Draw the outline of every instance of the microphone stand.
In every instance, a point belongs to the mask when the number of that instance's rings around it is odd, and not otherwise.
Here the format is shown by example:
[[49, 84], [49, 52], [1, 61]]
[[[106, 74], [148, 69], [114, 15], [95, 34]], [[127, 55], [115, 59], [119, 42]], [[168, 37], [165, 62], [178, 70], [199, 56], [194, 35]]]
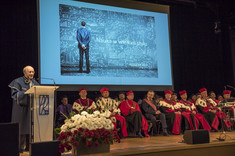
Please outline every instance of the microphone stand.
[[225, 85], [228, 87], [233, 89], [234, 91], [235, 89], [235, 87], [234, 87], [230, 85]]
[[[41, 77], [41, 79], [52, 80], [55, 88], [56, 88], [55, 80], [51, 78], [45, 78]], [[38, 80], [40, 80], [39, 77]]]
[[[230, 136], [226, 134], [225, 127], [223, 127], [227, 124], [222, 123], [225, 121], [223, 119], [219, 119], [221, 120], [222, 131], [218, 138], [215, 138], [220, 141], [225, 141], [227, 136], [229, 136], [231, 138]], [[225, 100], [225, 103], [222, 105], [221, 110], [224, 114], [225, 112], [226, 118], [227, 119], [229, 119], [230, 120], [227, 113], [226, 113], [225, 109], [225, 105], [227, 102], [226, 98]]]

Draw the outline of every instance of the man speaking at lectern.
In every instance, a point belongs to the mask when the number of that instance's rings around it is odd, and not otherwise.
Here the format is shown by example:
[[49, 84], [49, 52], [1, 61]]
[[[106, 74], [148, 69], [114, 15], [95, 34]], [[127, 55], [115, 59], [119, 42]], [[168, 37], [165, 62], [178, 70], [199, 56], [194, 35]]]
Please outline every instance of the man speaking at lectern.
[[[23, 72], [24, 76], [18, 78], [12, 81], [9, 85], [9, 86], [11, 89], [11, 96], [13, 100], [12, 113], [12, 122], [19, 123], [20, 129], [20, 152], [22, 152], [25, 150], [27, 150], [28, 152], [29, 144], [29, 140], [30, 120], [30, 109], [28, 95], [23, 94], [34, 85], [39, 85], [39, 83], [35, 80], [34, 79], [34, 72], [35, 74], [34, 68], [30, 66], [26, 66], [25, 68], [24, 66]], [[25, 147], [26, 145], [26, 149]]]

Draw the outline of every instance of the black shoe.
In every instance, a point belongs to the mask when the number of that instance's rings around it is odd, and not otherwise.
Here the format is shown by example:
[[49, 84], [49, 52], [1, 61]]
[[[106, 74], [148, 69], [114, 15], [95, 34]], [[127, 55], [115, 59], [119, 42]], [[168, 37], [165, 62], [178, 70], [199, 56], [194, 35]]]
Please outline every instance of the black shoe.
[[218, 130], [214, 129], [212, 129], [211, 132], [220, 132]]
[[83, 72], [82, 69], [79, 69], [78, 73], [82, 73]]
[[141, 129], [138, 133], [138, 137], [141, 138], [145, 137], [141, 134]]
[[163, 136], [169, 136], [169, 134], [167, 132], [163, 132]]
[[138, 137], [140, 138], [144, 138], [144, 136], [140, 133], [138, 133]]
[[90, 69], [87, 69], [86, 73], [90, 73]]
[[25, 151], [29, 151], [29, 146], [26, 146]]
[[167, 129], [163, 129], [163, 136], [169, 136], [168, 131], [167, 133]]
[[24, 152], [24, 149], [20, 149], [19, 152], [22, 153]]

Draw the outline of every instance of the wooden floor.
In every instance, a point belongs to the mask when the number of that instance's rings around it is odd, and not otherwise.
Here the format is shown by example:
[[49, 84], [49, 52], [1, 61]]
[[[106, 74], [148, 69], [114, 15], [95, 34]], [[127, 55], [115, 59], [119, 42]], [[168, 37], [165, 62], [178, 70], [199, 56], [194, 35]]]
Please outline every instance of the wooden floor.
[[213, 145], [220, 145], [226, 143], [226, 144], [233, 143], [235, 149], [235, 132], [226, 132], [226, 140], [224, 141], [219, 141], [215, 138], [217, 138], [221, 135], [225, 135], [220, 132], [210, 132], [210, 143], [204, 144], [192, 144], [194, 145], [183, 143], [183, 135], [179, 135], [163, 136], [155, 136], [148, 138], [142, 138], [144, 139], [138, 138], [122, 139], [120, 144], [116, 143], [115, 144], [111, 146], [110, 153], [114, 153], [118, 154], [118, 155], [122, 153], [124, 155], [129, 153], [130, 154], [141, 152], [141, 150], [156, 150], [161, 151], [165, 150], [178, 149], [176, 148], [183, 149], [188, 148], [203, 147], [207, 147]]
[[[217, 151], [213, 149], [218, 149], [222, 147], [223, 146], [229, 146], [233, 147], [234, 150], [233, 155], [231, 152], [227, 152], [226, 155], [222, 155], [225, 156], [230, 155], [230, 153], [234, 156], [235, 154], [235, 131], [231, 132], [226, 132], [225, 134], [221, 132], [210, 132], [210, 143], [202, 144], [193, 144], [193, 145], [182, 143], [183, 137], [183, 135], [179, 135], [161, 136], [162, 135], [156, 136], [152, 136], [149, 138], [129, 138], [121, 139], [121, 143], [114, 143], [114, 144], [110, 146], [110, 153], [95, 154], [96, 156], [111, 155], [148, 155], [145, 153], [154, 153], [167, 151], [178, 150], [178, 151], [191, 149], [214, 148], [211, 150], [215, 151]], [[225, 141], [218, 141], [217, 138], [221, 135], [226, 136], [226, 137]], [[71, 156], [71, 152], [66, 152], [68, 153], [61, 154], [64, 156]], [[26, 153], [24, 153], [20, 155], [23, 156], [27, 156], [30, 154]]]

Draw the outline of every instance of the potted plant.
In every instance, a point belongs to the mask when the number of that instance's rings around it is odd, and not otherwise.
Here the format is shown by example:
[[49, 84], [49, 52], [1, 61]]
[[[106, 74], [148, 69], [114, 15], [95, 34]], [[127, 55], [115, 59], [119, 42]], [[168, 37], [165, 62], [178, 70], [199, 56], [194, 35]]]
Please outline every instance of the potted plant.
[[81, 154], [85, 154], [100, 153], [109, 152], [110, 150], [110, 144], [113, 144], [114, 141], [119, 142], [120, 142], [120, 139], [114, 126], [110, 118], [110, 112], [106, 110], [105, 112], [94, 111], [80, 111], [77, 115], [76, 113], [72, 113], [71, 117], [66, 119], [64, 125], [61, 126], [58, 132], [58, 128], [57, 131], [59, 135], [58, 139], [60, 142], [59, 148], [61, 153], [72, 150], [72, 154], [75, 156]]

